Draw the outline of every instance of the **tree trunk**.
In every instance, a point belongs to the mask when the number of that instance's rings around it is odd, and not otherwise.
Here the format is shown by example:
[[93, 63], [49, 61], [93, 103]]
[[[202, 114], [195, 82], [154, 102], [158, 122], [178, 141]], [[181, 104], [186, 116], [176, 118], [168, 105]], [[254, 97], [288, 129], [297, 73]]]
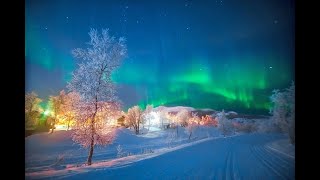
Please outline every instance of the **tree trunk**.
[[177, 138], [178, 136], [178, 124], [176, 127], [177, 132], [176, 130], [177, 134]]
[[192, 133], [192, 129], [189, 136], [189, 140], [190, 140]]
[[139, 130], [140, 118], [137, 125], [137, 134], [139, 134]]
[[94, 148], [94, 143], [95, 127], [94, 129], [95, 121], [95, 117], [98, 110], [97, 102], [98, 104], [97, 95], [95, 99], [96, 100], [95, 103], [95, 111], [92, 118], [91, 123], [91, 140], [89, 153], [87, 161], [88, 166], [90, 166], [92, 163], [92, 159]]
[[69, 128], [70, 121], [69, 119], [67, 126], [67, 130], [68, 132]]
[[94, 137], [95, 131], [94, 126], [95, 122], [94, 120], [96, 115], [97, 109], [96, 107], [96, 112], [95, 112], [93, 117], [91, 121], [91, 140], [89, 153], [87, 161], [87, 164], [90, 166], [92, 163], [92, 159], [94, 147]]
[[89, 153], [87, 161], [87, 165], [88, 163], [89, 167], [92, 163], [92, 159], [94, 147], [94, 137], [92, 133], [92, 135], [91, 139], [92, 137], [91, 141]]
[[161, 129], [165, 129], [163, 127], [163, 118], [161, 121]]
[[52, 134], [54, 131], [55, 126], [56, 116], [53, 121], [53, 124], [52, 125], [50, 134]]

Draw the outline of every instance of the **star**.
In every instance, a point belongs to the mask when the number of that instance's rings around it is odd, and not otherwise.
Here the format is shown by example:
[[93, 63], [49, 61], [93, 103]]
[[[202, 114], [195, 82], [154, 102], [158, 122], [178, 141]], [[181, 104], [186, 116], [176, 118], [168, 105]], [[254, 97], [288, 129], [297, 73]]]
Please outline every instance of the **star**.
[[128, 9], [128, 6], [124, 7], [127, 9]]
[[138, 23], [136, 24], [139, 24], [139, 20], [135, 21]]
[[272, 66], [270, 66], [269, 69], [272, 69]]
[[186, 29], [189, 30], [191, 28], [187, 27]]
[[45, 31], [46, 30], [49, 28], [45, 27]]
[[69, 19], [68, 15], [66, 18]]

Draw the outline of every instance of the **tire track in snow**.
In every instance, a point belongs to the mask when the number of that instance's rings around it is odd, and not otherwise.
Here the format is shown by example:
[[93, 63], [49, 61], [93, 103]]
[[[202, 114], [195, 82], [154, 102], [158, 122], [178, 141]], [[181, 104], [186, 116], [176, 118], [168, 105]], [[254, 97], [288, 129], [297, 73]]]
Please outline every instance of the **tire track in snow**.
[[285, 167], [285, 164], [278, 161], [274, 156], [270, 156], [270, 155], [262, 149], [264, 148], [260, 146], [256, 146], [255, 149], [258, 154], [265, 160], [269, 163], [276, 167], [276, 169], [283, 168]]
[[[223, 168], [221, 174], [222, 172], [222, 179], [227, 179], [228, 175], [229, 165], [228, 167], [229, 160], [230, 148], [229, 146], [231, 145], [229, 145], [226, 152], [227, 152], [225, 157], [224, 164]], [[227, 143], [226, 141], [225, 143]]]
[[237, 163], [236, 158], [234, 150], [231, 155], [232, 157], [232, 164], [231, 164], [233, 168], [233, 179], [238, 180], [242, 179], [241, 178], [240, 173], [238, 172], [240, 172], [238, 167], [236, 163]]
[[270, 149], [266, 146], [263, 147], [263, 151], [264, 151], [272, 157], [274, 157], [274, 158], [279, 160], [280, 161], [284, 164], [285, 164], [285, 168], [286, 167], [290, 166], [290, 168], [294, 167], [295, 161], [293, 159], [289, 159], [288, 157], [281, 154], [277, 153], [274, 151]]
[[292, 160], [291, 162], [284, 160], [285, 156], [281, 156], [275, 155], [276, 154], [270, 152], [270, 149], [268, 152], [268, 148], [264, 147], [261, 147], [260, 149], [262, 153], [263, 153], [268, 156], [268, 158], [273, 159], [271, 160], [275, 162], [273, 163], [280, 166], [277, 167], [284, 176], [289, 179], [292, 175], [294, 176], [293, 172], [290, 170], [295, 168], [295, 162]]
[[282, 152], [273, 148], [268, 145], [266, 147], [276, 153], [281, 154], [292, 159], [295, 159], [295, 157], [288, 154]]
[[[125, 179], [212, 179], [222, 180], [227, 179], [294, 179], [294, 159], [287, 157], [268, 148], [266, 144], [271, 141], [277, 140], [283, 138], [271, 135], [250, 134], [236, 137], [214, 139], [201, 143], [197, 145], [173, 150], [162, 154], [153, 158], [148, 158], [134, 162], [133, 159], [131, 164], [119, 166], [102, 166], [98, 165], [96, 168], [82, 172], [76, 171], [72, 176], [70, 173], [56, 176], [57, 178], [76, 179], [83, 177], [86, 179], [96, 179], [94, 177], [98, 177], [101, 179], [117, 179], [122, 176]], [[123, 172], [131, 172], [128, 175]], [[134, 173], [136, 172], [146, 172], [144, 173]]]
[[[228, 175], [229, 173], [229, 179], [236, 180], [242, 179], [240, 177], [239, 168], [238, 168], [235, 154], [235, 150], [234, 148], [235, 144], [234, 139], [230, 138], [230, 145], [231, 143], [230, 148], [229, 159], [229, 163], [227, 163], [227, 166], [229, 166], [229, 170]], [[227, 177], [226, 179], [228, 179]]]
[[230, 167], [229, 163], [230, 165], [230, 152], [231, 154], [230, 147], [227, 153], [225, 164], [224, 171], [223, 169], [224, 174], [223, 175], [223, 179], [229, 180], [231, 178], [229, 172], [231, 171]]
[[258, 150], [256, 145], [255, 145], [251, 147], [251, 151], [254, 156], [264, 165], [264, 167], [270, 170], [279, 177], [283, 179], [289, 179], [286, 177], [276, 169], [280, 168], [279, 167], [279, 165], [278, 165], [273, 162], [272, 162], [265, 157], [267, 156], [265, 156]]

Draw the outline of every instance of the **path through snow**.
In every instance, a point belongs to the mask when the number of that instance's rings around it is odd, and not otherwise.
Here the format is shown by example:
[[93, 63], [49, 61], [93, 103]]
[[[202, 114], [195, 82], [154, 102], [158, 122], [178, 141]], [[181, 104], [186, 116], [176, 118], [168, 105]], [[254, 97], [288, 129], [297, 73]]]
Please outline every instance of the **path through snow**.
[[[278, 134], [243, 134], [245, 135], [216, 139], [212, 139], [190, 146], [165, 153], [161, 155], [150, 158], [143, 158], [143, 160], [137, 161], [121, 166], [109, 166], [94, 168], [90, 170], [80, 169], [75, 173], [62, 173], [57, 176], [60, 179], [150, 179], [238, 179], [295, 179], [294, 170], [295, 172], [295, 159], [291, 156], [287, 156], [280, 152], [274, 150], [267, 144], [286, 138], [282, 135]], [[37, 176], [33, 176], [35, 179]]]

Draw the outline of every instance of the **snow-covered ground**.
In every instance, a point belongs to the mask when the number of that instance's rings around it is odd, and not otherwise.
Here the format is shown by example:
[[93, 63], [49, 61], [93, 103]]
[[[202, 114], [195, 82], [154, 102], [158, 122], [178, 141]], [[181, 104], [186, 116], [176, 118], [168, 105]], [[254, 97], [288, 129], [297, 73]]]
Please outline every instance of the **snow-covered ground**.
[[[96, 147], [94, 153], [92, 166], [88, 166], [82, 165], [86, 162], [87, 154], [87, 150], [83, 149], [78, 145], [73, 143], [70, 137], [71, 131], [58, 131], [52, 134], [44, 133], [30, 136], [26, 138], [26, 150], [25, 154], [26, 166], [26, 179], [48, 179], [52, 178], [83, 179], [159, 179], [163, 178], [168, 179], [282, 179], [294, 179], [295, 162], [294, 159], [294, 146], [290, 145], [287, 137], [281, 134], [242, 134], [224, 138], [216, 128], [212, 127], [202, 127], [195, 129], [191, 140], [188, 140], [188, 135], [183, 128], [179, 128], [179, 137], [175, 138], [176, 129], [163, 130], [155, 129], [151, 132], [141, 135], [136, 136], [129, 129], [119, 129], [115, 140], [112, 145], [105, 147]], [[124, 157], [117, 157], [117, 147], [120, 145], [123, 150]], [[63, 156], [63, 160], [57, 164], [59, 157]]]

